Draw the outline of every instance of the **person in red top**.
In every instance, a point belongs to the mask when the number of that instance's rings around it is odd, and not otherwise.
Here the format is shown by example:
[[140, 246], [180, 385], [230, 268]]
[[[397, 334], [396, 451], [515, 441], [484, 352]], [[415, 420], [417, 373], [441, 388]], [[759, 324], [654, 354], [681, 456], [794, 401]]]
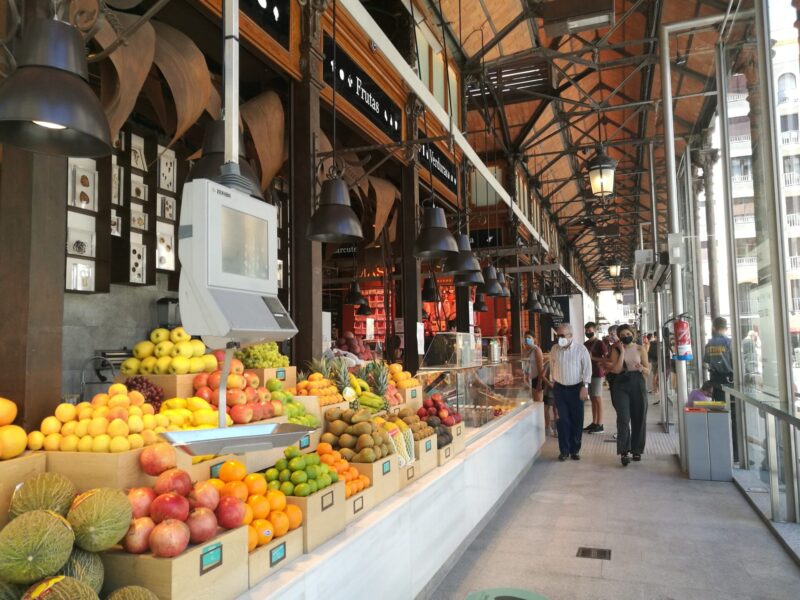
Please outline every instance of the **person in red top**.
[[602, 412], [602, 388], [605, 375], [604, 364], [608, 357], [609, 351], [603, 340], [596, 337], [596, 323], [588, 321], [585, 325], [585, 335], [587, 339], [584, 345], [589, 352], [592, 363], [592, 375], [589, 393], [592, 409], [592, 423], [583, 430], [588, 433], [598, 433], [604, 431]]

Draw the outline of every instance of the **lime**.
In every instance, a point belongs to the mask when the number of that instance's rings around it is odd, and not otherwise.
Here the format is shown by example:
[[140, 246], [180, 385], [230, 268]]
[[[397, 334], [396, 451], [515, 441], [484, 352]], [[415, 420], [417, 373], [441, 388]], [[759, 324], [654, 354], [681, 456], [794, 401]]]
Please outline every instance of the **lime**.
[[300, 456], [300, 450], [295, 446], [290, 446], [285, 449], [284, 454], [286, 459], [291, 459]]
[[291, 476], [291, 481], [294, 485], [304, 483], [309, 479], [305, 471], [294, 471]]
[[293, 483], [287, 481], [282, 483], [280, 487], [280, 491], [286, 496], [290, 496], [295, 494], [295, 487]]
[[271, 392], [276, 392], [282, 390], [282, 385], [281, 381], [275, 378], [269, 378], [265, 383], [267, 389]]
[[279, 470], [275, 467], [269, 469], [265, 472], [265, 476], [267, 481], [270, 482], [277, 480], [279, 475]]
[[294, 472], [295, 471], [303, 471], [306, 466], [306, 462], [304, 458], [300, 456], [291, 459], [289, 463], [289, 469]]
[[294, 488], [294, 495], [300, 497], [307, 497], [312, 493], [309, 484], [305, 483], [301, 483]]
[[278, 480], [273, 480], [275, 481], [270, 481], [268, 484], [268, 489], [271, 490], [279, 490], [282, 483]]
[[339, 481], [338, 473], [334, 472], [336, 471], [331, 471], [329, 474], [329, 476], [331, 480], [332, 483], [335, 483]]
[[312, 464], [306, 467], [305, 472], [309, 479], [316, 479], [320, 476], [320, 471], [318, 466]]
[[320, 489], [325, 488], [331, 485], [332, 481], [331, 477], [327, 474], [323, 474], [317, 479], [318, 483], [318, 486]]
[[324, 474], [328, 474], [331, 472], [329, 466], [325, 464], [320, 464], [317, 468], [319, 469], [319, 473], [320, 475]]
[[276, 464], [274, 468], [278, 470], [279, 472], [283, 470], [288, 468], [288, 461], [285, 459], [280, 459]]
[[292, 472], [287, 468], [282, 470], [281, 470], [279, 474], [279, 481], [281, 482], [285, 482], [290, 480], [291, 474]]
[[307, 485], [308, 485], [310, 489], [312, 494], [318, 491], [319, 488], [316, 480], [312, 479], [307, 481]]
[[319, 465], [321, 464], [321, 460], [319, 455], [315, 452], [307, 455], [306, 456], [306, 462], [309, 464], [315, 465]]

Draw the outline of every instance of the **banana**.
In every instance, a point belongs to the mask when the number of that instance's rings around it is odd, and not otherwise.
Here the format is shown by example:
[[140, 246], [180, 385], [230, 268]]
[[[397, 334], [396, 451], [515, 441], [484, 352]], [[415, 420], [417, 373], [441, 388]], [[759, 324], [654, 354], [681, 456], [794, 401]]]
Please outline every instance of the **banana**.
[[366, 392], [370, 392], [370, 387], [368, 383], [365, 380], [356, 378], [358, 379], [356, 379], [359, 385], [361, 390]]
[[353, 373], [349, 374], [349, 379], [350, 385], [355, 391], [357, 396], [361, 396], [362, 390], [358, 379], [352, 374]]

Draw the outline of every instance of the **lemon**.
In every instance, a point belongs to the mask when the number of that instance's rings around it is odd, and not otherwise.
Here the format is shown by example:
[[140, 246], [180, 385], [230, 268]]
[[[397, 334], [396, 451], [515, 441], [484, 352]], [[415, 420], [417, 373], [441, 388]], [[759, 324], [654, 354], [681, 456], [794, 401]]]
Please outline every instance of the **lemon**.
[[105, 434], [94, 437], [92, 445], [92, 452], [108, 452], [111, 439], [109, 435]]
[[109, 451], [113, 453], [116, 452], [123, 452], [127, 451], [131, 449], [131, 445], [127, 437], [120, 435], [111, 438], [109, 445]]
[[93, 439], [90, 435], [85, 435], [81, 437], [77, 445], [77, 451], [82, 452], [91, 452], [93, 445]]

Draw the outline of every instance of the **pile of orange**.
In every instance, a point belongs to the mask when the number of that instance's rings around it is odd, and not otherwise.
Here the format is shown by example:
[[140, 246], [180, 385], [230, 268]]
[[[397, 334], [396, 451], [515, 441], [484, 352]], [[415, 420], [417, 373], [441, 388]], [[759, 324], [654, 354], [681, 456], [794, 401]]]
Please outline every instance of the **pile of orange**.
[[260, 473], [247, 474], [245, 466], [240, 461], [227, 461], [220, 467], [218, 478], [210, 480], [219, 491], [221, 496], [231, 495], [245, 502], [245, 516], [242, 523], [248, 527], [248, 551], [252, 552], [256, 548], [285, 535], [289, 531], [297, 529], [303, 523], [303, 514], [299, 507], [287, 503], [285, 494], [278, 490], [269, 489], [264, 475]]
[[314, 396], [318, 397], [320, 406], [324, 406], [337, 403], [343, 401], [343, 397], [338, 391], [337, 387], [329, 380], [323, 377], [321, 373], [311, 373], [306, 381], [298, 382], [296, 387], [295, 394], [299, 396]]
[[366, 476], [361, 474], [356, 468], [351, 466], [348, 461], [341, 456], [340, 452], [333, 450], [331, 444], [327, 443], [320, 443], [317, 448], [317, 453], [320, 457], [320, 461], [336, 471], [340, 479], [345, 482], [345, 498], [347, 499], [370, 486], [370, 479]]

